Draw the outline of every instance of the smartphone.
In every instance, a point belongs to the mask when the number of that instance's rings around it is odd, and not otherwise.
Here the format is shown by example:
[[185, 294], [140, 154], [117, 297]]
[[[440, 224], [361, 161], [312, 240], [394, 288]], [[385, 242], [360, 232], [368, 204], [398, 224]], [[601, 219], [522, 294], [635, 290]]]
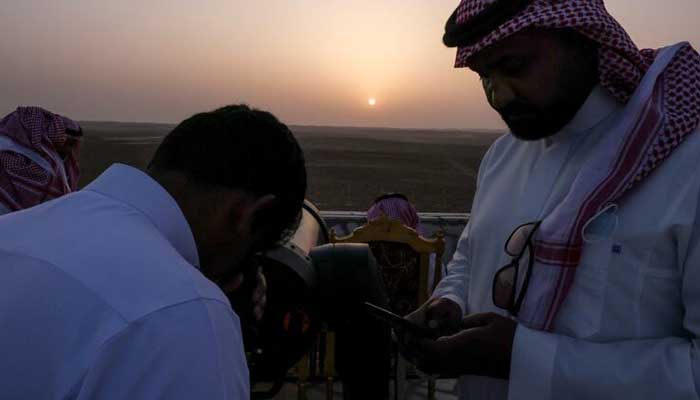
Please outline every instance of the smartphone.
[[408, 333], [418, 338], [425, 339], [436, 340], [438, 337], [437, 333], [430, 329], [416, 324], [388, 310], [365, 301], [364, 305], [366, 310], [369, 314], [390, 326], [398, 333]]

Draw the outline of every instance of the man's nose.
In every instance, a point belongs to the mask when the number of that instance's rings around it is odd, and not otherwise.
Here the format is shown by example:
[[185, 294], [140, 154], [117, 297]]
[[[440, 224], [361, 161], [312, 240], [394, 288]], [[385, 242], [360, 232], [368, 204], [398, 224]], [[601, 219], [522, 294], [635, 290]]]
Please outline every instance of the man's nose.
[[496, 78], [490, 78], [487, 84], [485, 81], [485, 86], [487, 90], [488, 100], [491, 105], [494, 109], [499, 110], [511, 103], [516, 98], [515, 93], [508, 83], [500, 79]]

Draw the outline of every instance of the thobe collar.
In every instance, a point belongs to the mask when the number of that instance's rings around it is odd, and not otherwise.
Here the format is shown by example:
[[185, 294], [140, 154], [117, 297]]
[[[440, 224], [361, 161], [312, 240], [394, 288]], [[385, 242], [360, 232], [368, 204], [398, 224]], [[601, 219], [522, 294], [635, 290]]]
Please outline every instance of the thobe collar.
[[555, 134], [545, 139], [545, 146], [548, 147], [554, 144], [565, 142], [579, 136], [581, 133], [589, 131], [607, 117], [613, 113], [623, 109], [625, 106], [617, 102], [610, 92], [599, 85], [596, 85], [591, 92], [588, 97], [579, 110], [568, 124]]
[[175, 200], [166, 190], [151, 177], [138, 169], [122, 164], [115, 164], [110, 167], [84, 189], [99, 193], [126, 204], [144, 214], [167, 239], [183, 258], [195, 267], [199, 268], [199, 258], [193, 234], [185, 217]]

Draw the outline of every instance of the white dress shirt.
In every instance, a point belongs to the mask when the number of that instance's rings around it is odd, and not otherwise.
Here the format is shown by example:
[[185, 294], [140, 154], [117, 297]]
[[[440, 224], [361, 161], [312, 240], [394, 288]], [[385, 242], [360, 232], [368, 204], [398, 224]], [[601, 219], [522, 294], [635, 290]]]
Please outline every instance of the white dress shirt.
[[0, 399], [247, 399], [249, 395], [248, 372], [243, 350], [239, 321], [224, 294], [198, 271], [198, 254], [190, 228], [174, 199], [148, 175], [128, 166], [114, 165], [83, 190], [32, 208], [0, 216]]
[[[700, 330], [700, 221], [698, 214], [700, 203], [700, 134], [694, 133], [644, 182], [620, 202], [594, 217], [585, 228], [585, 245], [572, 288], [555, 322], [554, 334], [536, 331], [520, 325], [515, 333], [510, 382], [475, 376], [462, 377], [460, 388], [461, 399], [699, 399], [696, 384], [700, 384], [700, 354], [697, 347]], [[458, 303], [465, 313], [494, 312], [507, 315], [492, 303], [492, 284], [495, 272], [511, 260], [504, 252], [504, 243], [513, 229], [523, 223], [541, 220], [552, 205], [561, 200], [582, 164], [586, 162], [595, 141], [606, 133], [616, 118], [626, 118], [624, 111], [603, 88], [596, 87], [571, 123], [550, 139], [528, 142], [506, 135], [495, 142], [482, 161], [471, 218], [458, 244], [457, 252], [448, 267], [449, 274], [440, 284], [434, 296], [448, 298]]]

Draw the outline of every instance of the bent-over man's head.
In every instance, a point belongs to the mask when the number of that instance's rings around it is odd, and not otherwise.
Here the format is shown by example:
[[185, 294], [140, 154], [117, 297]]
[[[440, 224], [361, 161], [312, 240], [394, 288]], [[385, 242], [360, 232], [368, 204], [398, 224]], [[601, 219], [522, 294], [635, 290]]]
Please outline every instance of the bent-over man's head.
[[297, 228], [307, 185], [305, 163], [303, 152], [288, 127], [268, 112], [252, 109], [245, 105], [231, 105], [214, 111], [197, 114], [179, 124], [163, 140], [148, 167], [148, 171], [177, 201], [193, 232], [198, 250], [202, 272], [217, 283], [224, 284], [243, 272], [241, 267], [253, 254], [269, 249], [284, 239]]

